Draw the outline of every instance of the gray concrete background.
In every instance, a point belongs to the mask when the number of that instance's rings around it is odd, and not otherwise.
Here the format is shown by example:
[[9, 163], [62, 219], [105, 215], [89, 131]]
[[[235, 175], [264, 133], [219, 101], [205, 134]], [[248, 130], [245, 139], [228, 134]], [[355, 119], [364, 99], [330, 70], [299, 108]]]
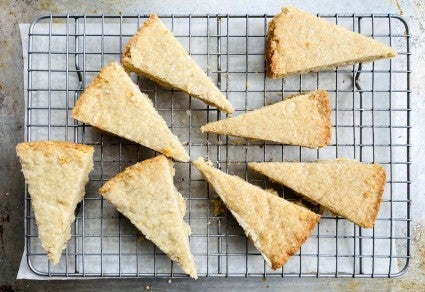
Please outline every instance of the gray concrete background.
[[[80, 1], [56, 1], [46, 0], [34, 1], [28, 0], [16, 1], [0, 0], [0, 291], [17, 290], [87, 290], [104, 289], [119, 290], [142, 289], [165, 290], [221, 290], [260, 289], [281, 290], [285, 288], [296, 290], [343, 290], [347, 289], [360, 290], [413, 290], [417, 291], [425, 289], [425, 199], [425, 173], [422, 168], [425, 158], [424, 138], [425, 126], [425, 46], [425, 2], [421, 0], [408, 1], [384, 0], [370, 1], [366, 0], [350, 1], [319, 0], [295, 1], [251, 1], [233, 0], [200, 1], [196, 4], [191, 1], [132, 1], [126, 0]], [[197, 280], [177, 279], [170, 282], [166, 279], [153, 280], [139, 279], [40, 281], [15, 280], [24, 245], [23, 224], [24, 204], [23, 180], [15, 153], [15, 144], [24, 140], [23, 129], [24, 108], [23, 91], [23, 67], [21, 43], [18, 24], [30, 22], [39, 15], [48, 14], [85, 13], [94, 14], [106, 13], [111, 14], [166, 13], [192, 13], [275, 14], [284, 5], [294, 5], [312, 12], [331, 13], [373, 12], [378, 13], [403, 13], [410, 26], [412, 37], [412, 98], [411, 105], [413, 109], [411, 122], [413, 126], [411, 135], [413, 164], [411, 171], [412, 186], [411, 190], [413, 226], [413, 259], [408, 271], [403, 277], [395, 279], [294, 279], [229, 278], [225, 279], [210, 278]]]

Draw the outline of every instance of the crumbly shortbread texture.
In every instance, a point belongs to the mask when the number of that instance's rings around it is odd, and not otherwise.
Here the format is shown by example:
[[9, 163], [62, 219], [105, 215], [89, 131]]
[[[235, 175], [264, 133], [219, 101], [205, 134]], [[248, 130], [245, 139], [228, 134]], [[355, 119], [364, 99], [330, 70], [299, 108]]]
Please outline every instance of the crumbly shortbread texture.
[[301, 246], [309, 237], [320, 218], [320, 216], [304, 207], [299, 206], [243, 180], [239, 177], [227, 174], [213, 167], [201, 158], [197, 158], [193, 163], [198, 169], [224, 202], [226, 206], [244, 230], [246, 236], [250, 238], [255, 246], [263, 256], [266, 262], [274, 269], [278, 269], [287, 262], [289, 258], [297, 252]]
[[100, 129], [140, 144], [178, 160], [186, 162], [189, 161], [189, 156], [181, 143], [175, 135], [169, 129], [165, 121], [155, 109], [151, 101], [147, 95], [141, 92], [137, 86], [131, 79], [120, 64], [113, 62], [103, 68], [93, 81], [84, 91], [77, 101], [72, 111], [72, 117], [78, 120], [92, 125]]
[[58, 263], [67, 242], [71, 237], [71, 226], [75, 219], [74, 213], [78, 203], [83, 199], [85, 192], [85, 186], [89, 179], [88, 173], [93, 169], [93, 157], [94, 147], [67, 142], [53, 141], [35, 142], [18, 143], [16, 149], [31, 199], [31, 204], [38, 230], [38, 235], [50, 261], [54, 265]]
[[292, 75], [297, 75], [329, 69], [332, 69], [338, 66], [342, 67], [358, 63], [370, 62], [375, 60], [395, 57], [397, 54], [392, 48], [380, 42], [361, 34], [350, 31], [343, 27], [334, 24], [328, 21], [293, 7], [282, 8], [281, 13], [273, 18], [268, 27], [268, 32], [265, 57], [267, 65], [267, 76], [271, 78], [281, 78]]
[[122, 63], [127, 70], [134, 72], [147, 77], [166, 87], [169, 87], [181, 90], [227, 113], [233, 113], [234, 109], [230, 103], [213, 82], [199, 66], [189, 55], [185, 49], [178, 41], [175, 37], [162, 23], [156, 14], [152, 14], [143, 24], [139, 30], [130, 40], [124, 50], [122, 57]]
[[257, 163], [253, 162], [249, 163], [249, 167], [258, 172], [269, 177], [270, 179], [286, 186], [310, 200], [323, 206], [338, 215], [344, 217], [362, 227], [369, 228], [373, 227], [380, 208], [386, 179], [386, 172], [384, 167], [379, 164], [370, 164], [348, 159], [337, 159], [333, 160], [321, 160], [314, 162], [271, 162]]
[[329, 97], [327, 92], [323, 90], [318, 90], [311, 92], [288, 98], [280, 102], [267, 106], [233, 117], [209, 123], [201, 127], [201, 131], [248, 138], [250, 139], [263, 140], [285, 144], [298, 145], [313, 148], [322, 147], [328, 145], [331, 140], [331, 113]]
[[174, 169], [171, 161], [164, 156], [161, 155], [156, 157], [137, 163], [127, 168], [104, 184], [99, 190], [100, 194], [104, 197], [135, 225], [143, 234], [146, 238], [152, 241], [156, 245], [174, 261], [178, 263], [186, 273], [193, 278], [197, 278], [197, 274], [193, 255], [191, 254], [188, 237], [191, 233], [189, 225], [183, 219], [186, 207], [184, 199], [175, 187], [173, 183]]

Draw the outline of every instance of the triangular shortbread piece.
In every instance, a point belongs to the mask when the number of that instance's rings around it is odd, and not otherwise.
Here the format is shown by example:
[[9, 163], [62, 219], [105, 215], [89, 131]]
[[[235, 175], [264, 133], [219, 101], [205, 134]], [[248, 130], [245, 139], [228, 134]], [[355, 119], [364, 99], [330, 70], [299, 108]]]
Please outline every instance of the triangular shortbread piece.
[[167, 87], [175, 88], [183, 91], [197, 98], [210, 105], [214, 106], [227, 113], [233, 113], [234, 109], [227, 99], [213, 83], [212, 81], [190, 56], [184, 48], [177, 40], [174, 36], [161, 22], [156, 14], [152, 14], [148, 20], [146, 20], [138, 32], [132, 37], [124, 50], [122, 58], [122, 63], [127, 70], [132, 71], [145, 76]]
[[348, 30], [342, 26], [338, 26], [325, 20], [300, 10], [292, 7], [282, 8], [282, 13], [274, 17], [269, 24], [266, 50], [267, 70], [268, 77], [275, 78], [279, 78], [334, 68], [338, 66], [346, 66], [358, 63], [370, 62], [379, 59], [395, 57], [397, 54], [393, 49], [373, 39], [357, 33]]
[[239, 177], [227, 174], [213, 167], [201, 158], [198, 158], [194, 163], [206, 179], [212, 186], [244, 230], [246, 235], [251, 239], [254, 245], [260, 252], [263, 256], [265, 260], [273, 269], [277, 269], [287, 262], [289, 258], [297, 252], [301, 246], [309, 237], [320, 218], [320, 216], [304, 207], [299, 206], [243, 180]]
[[237, 116], [214, 122], [209, 123], [201, 127], [201, 131], [248, 138], [253, 139], [270, 141], [285, 144], [297, 145], [314, 148], [326, 146], [331, 142], [331, 115], [330, 104], [327, 92], [322, 90], [312, 92], [288, 98], [280, 102]]
[[376, 164], [369, 164], [347, 159], [337, 159], [335, 160], [323, 160], [310, 163], [290, 162], [279, 162], [249, 163], [249, 167], [267, 176], [273, 180], [286, 186], [316, 203], [320, 204], [334, 213], [346, 218], [362, 227], [369, 228], [373, 227], [375, 221], [379, 210], [386, 179], [386, 172], [383, 166]]
[[140, 91], [136, 84], [135, 85], [120, 64], [114, 62], [103, 68], [94, 80], [85, 90], [78, 99], [72, 112], [72, 117], [78, 120], [92, 125], [100, 129], [138, 143], [154, 150], [181, 161], [189, 161], [189, 157], [183, 146], [175, 135], [171, 132], [163, 118], [157, 112], [148, 96]]
[[17, 144], [16, 151], [21, 163], [22, 169], [31, 199], [31, 204], [42, 245], [46, 251], [49, 259], [53, 265], [58, 263], [63, 249], [65, 249], [67, 241], [71, 238], [71, 225], [75, 219], [74, 213], [78, 203], [83, 199], [85, 192], [85, 186], [89, 179], [88, 174], [93, 168], [93, 157], [94, 147], [66, 142], [40, 141], [42, 142], [30, 142]]
[[104, 184], [99, 190], [100, 194], [104, 197], [124, 215], [143, 233], [146, 238], [150, 240], [155, 244], [174, 261], [178, 263], [187, 274], [196, 279], [197, 275], [193, 255], [191, 254], [188, 237], [191, 232], [188, 224], [183, 219], [185, 212], [185, 202], [183, 197], [176, 189], [173, 183], [174, 169], [171, 161], [162, 155], [135, 164], [127, 168]]

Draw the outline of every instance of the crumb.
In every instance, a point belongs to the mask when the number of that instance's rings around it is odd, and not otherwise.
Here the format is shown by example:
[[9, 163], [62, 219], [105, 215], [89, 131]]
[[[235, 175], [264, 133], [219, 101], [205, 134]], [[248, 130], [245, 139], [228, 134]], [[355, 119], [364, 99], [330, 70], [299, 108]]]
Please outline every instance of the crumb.
[[147, 285], [145, 287], [146, 290], [149, 290], [151, 288], [149, 287], [151, 286]]
[[140, 241], [144, 241], [146, 239], [144, 235], [143, 234], [139, 232], [137, 236], [137, 239]]
[[199, 208], [203, 208], [207, 206], [205, 203], [199, 203], [195, 205], [197, 206], [195, 207]]
[[183, 142], [182, 145], [184, 146], [188, 146], [189, 144], [189, 142], [187, 141], [185, 142]]
[[186, 115], [190, 117], [191, 115], [191, 111], [190, 110], [186, 110]]
[[248, 80], [246, 83], [246, 90], [249, 90], [250, 86], [250, 82]]
[[302, 201], [303, 200], [296, 200], [291, 202], [297, 205], [302, 207], [306, 207]]
[[231, 140], [230, 144], [233, 145], [240, 145], [244, 143], [245, 141], [245, 139], [235, 139]]
[[212, 212], [214, 215], [215, 216], [219, 216], [225, 213], [226, 209], [227, 210], [225, 205], [223, 201], [219, 198], [214, 198], [210, 200], [210, 202], [212, 206]]
[[264, 189], [266, 190], [266, 191], [274, 195], [279, 196], [278, 192], [275, 190], [271, 188]]
[[172, 280], [170, 279], [169, 278], [168, 283], [171, 284]]

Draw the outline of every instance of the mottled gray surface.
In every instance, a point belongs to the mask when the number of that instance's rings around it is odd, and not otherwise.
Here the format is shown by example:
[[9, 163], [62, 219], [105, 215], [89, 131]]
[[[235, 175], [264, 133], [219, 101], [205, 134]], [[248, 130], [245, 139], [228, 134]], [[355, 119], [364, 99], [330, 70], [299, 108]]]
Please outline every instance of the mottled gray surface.
[[[280, 7], [290, 4], [296, 5], [299, 1], [203, 1], [194, 5], [189, 1], [126, 1], [122, 0], [110, 1], [93, 1], [89, 4], [84, 1], [14, 1], [0, 0], [0, 162], [0, 292], [5, 289], [28, 290], [48, 290], [77, 289], [90, 290], [99, 289], [128, 290], [132, 288], [151, 288], [155, 290], [181, 290], [196, 289], [209, 290], [224, 289], [239, 290], [241, 286], [248, 288], [268, 288], [280, 291], [283, 287], [303, 290], [307, 288], [311, 290], [353, 288], [359, 290], [387, 290], [392, 287], [396, 290], [412, 289], [417, 290], [425, 290], [425, 235], [424, 229], [425, 203], [423, 199], [425, 192], [425, 172], [421, 170], [425, 159], [424, 137], [425, 111], [425, 50], [423, 46], [425, 39], [425, 4], [422, 0], [410, 1], [400, 1], [400, 6], [411, 27], [413, 56], [412, 61], [412, 109], [412, 159], [414, 163], [412, 167], [412, 215], [414, 219], [414, 246], [416, 250], [411, 267], [404, 277], [396, 279], [268, 279], [264, 282], [261, 278], [241, 279], [231, 278], [225, 279], [173, 280], [170, 284], [167, 279], [153, 280], [134, 279], [120, 280], [50, 281], [15, 281], [16, 275], [23, 248], [23, 178], [20, 172], [14, 149], [17, 142], [23, 141], [23, 65], [18, 23], [30, 22], [37, 16], [50, 13], [105, 13], [114, 14], [121, 13], [130, 14], [155, 12], [160, 13], [256, 13], [277, 13]], [[327, 13], [334, 12], [342, 13], [348, 12], [400, 13], [395, 0], [360, 1], [308, 0], [297, 6], [315, 12]]]

